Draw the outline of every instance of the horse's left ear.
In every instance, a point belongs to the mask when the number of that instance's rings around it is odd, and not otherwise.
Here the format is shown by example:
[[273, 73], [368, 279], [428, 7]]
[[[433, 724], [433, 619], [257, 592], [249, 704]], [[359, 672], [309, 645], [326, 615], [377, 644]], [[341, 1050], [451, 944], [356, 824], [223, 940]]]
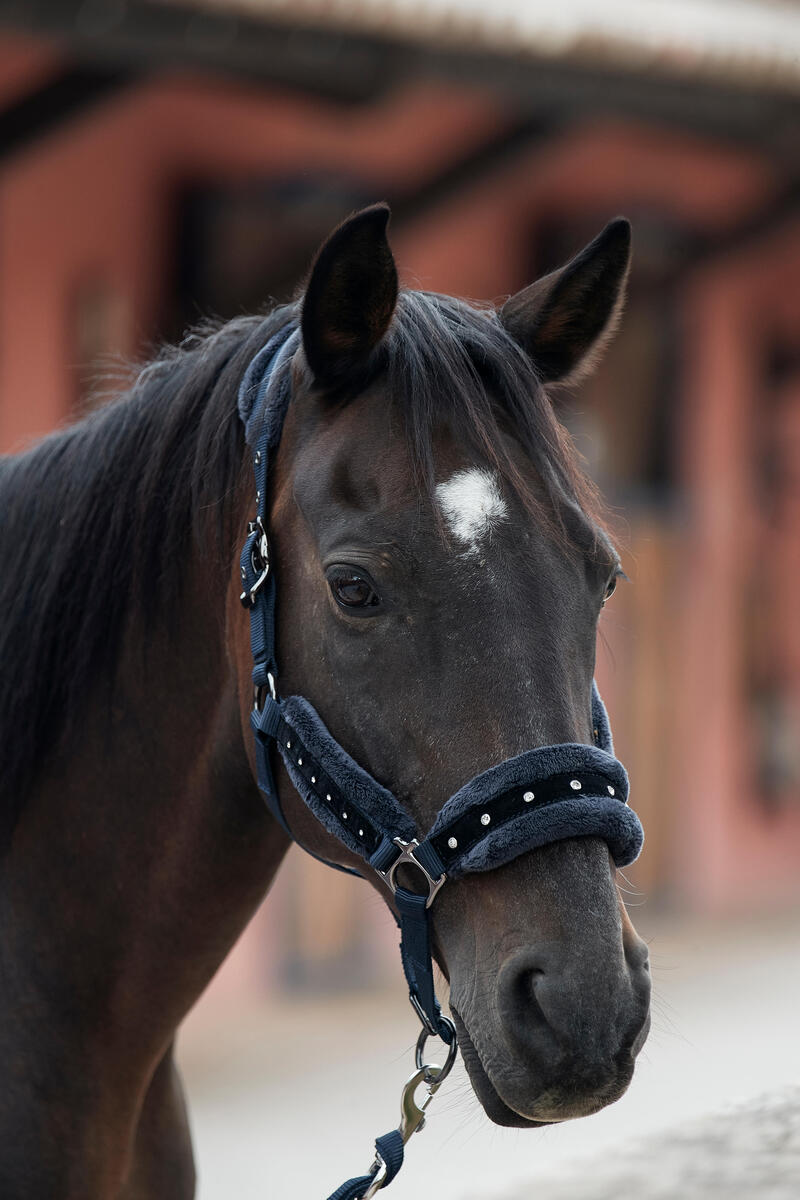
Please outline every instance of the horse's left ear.
[[627, 219], [617, 217], [599, 235], [565, 266], [542, 278], [510, 298], [501, 309], [500, 318], [507, 330], [531, 357], [544, 382], [573, 382], [590, 371], [606, 342], [613, 332], [623, 303], [630, 258], [631, 228]]
[[320, 249], [312, 268], [302, 307], [302, 338], [306, 359], [317, 381], [324, 384], [341, 383], [355, 371], [362, 369], [388, 329], [394, 312], [398, 291], [397, 271], [386, 233], [390, 212], [386, 204], [377, 204], [354, 214], [334, 231]]

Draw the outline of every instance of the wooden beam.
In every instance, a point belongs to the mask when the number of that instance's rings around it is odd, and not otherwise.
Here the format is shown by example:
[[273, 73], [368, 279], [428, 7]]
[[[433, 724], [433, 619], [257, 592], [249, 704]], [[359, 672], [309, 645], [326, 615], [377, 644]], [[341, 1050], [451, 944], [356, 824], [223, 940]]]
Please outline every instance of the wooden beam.
[[302, 26], [281, 25], [236, 13], [187, 8], [149, 0], [129, 0], [123, 5], [103, 0], [0, 0], [0, 23], [28, 33], [56, 38], [61, 46], [79, 60], [107, 64], [111, 62], [130, 69], [192, 69], [259, 83], [275, 84], [345, 103], [365, 103], [391, 86], [395, 76], [395, 55], [390, 43]]
[[118, 68], [77, 66], [62, 71], [45, 83], [17, 99], [0, 113], [0, 161], [48, 136], [138, 78], [135, 72]]
[[393, 223], [397, 224], [415, 220], [464, 191], [477, 185], [493, 172], [510, 164], [553, 133], [553, 126], [537, 118], [521, 118], [513, 122], [500, 133], [470, 149], [455, 161], [446, 163], [440, 172], [424, 182], [417, 190], [404, 196], [392, 198]]
[[293, 88], [345, 102], [364, 103], [397, 84], [422, 77], [450, 79], [461, 86], [488, 87], [507, 98], [522, 114], [540, 119], [574, 121], [602, 114], [657, 123], [738, 144], [748, 144], [779, 163], [796, 154], [796, 131], [800, 118], [800, 97], [775, 89], [751, 87], [689, 73], [682, 76], [594, 63], [579, 64], [484, 46], [430, 45], [348, 29], [285, 23], [223, 9], [209, 10], [148, 0], [127, 0], [125, 5], [93, 0], [0, 0], [0, 23], [55, 37], [78, 58], [137, 67], [199, 69]]

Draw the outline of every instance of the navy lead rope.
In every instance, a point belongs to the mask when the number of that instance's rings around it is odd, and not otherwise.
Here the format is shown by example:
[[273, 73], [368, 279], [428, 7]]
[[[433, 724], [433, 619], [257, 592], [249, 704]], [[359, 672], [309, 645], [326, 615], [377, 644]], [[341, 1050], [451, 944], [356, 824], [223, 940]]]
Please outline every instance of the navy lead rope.
[[[416, 1053], [416, 1072], [404, 1087], [400, 1127], [376, 1140], [376, 1157], [369, 1173], [345, 1182], [329, 1200], [366, 1200], [393, 1180], [402, 1164], [404, 1143], [423, 1124], [425, 1107], [451, 1069], [456, 1049], [455, 1028], [441, 1010], [435, 992], [430, 941], [429, 907], [446, 880], [497, 867], [536, 847], [579, 835], [603, 837], [618, 867], [632, 862], [639, 854], [644, 836], [638, 817], [627, 805], [629, 779], [614, 754], [608, 718], [596, 687], [591, 688], [594, 745], [566, 744], [538, 747], [497, 765], [469, 781], [444, 805], [427, 836], [421, 839], [415, 825], [394, 796], [357, 763], [332, 736], [310, 703], [300, 696], [278, 698], [275, 617], [276, 581], [271, 568], [267, 518], [269, 458], [278, 445], [291, 391], [289, 366], [300, 341], [296, 325], [292, 322], [276, 332], [248, 366], [239, 391], [239, 411], [253, 455], [257, 506], [241, 556], [242, 604], [249, 610], [254, 693], [251, 723], [254, 733], [258, 783], [269, 809], [291, 839], [295, 840], [281, 807], [272, 767], [276, 748], [299, 795], [324, 827], [382, 878], [393, 894], [401, 938], [401, 956], [411, 1002], [423, 1025]], [[444, 1067], [424, 1063], [423, 1049], [428, 1036], [439, 1036], [449, 1047]], [[400, 868], [412, 868], [426, 890], [419, 894], [399, 885], [396, 876]], [[421, 1107], [414, 1092], [423, 1084], [429, 1090]], [[361, 873], [321, 859], [338, 870]]]

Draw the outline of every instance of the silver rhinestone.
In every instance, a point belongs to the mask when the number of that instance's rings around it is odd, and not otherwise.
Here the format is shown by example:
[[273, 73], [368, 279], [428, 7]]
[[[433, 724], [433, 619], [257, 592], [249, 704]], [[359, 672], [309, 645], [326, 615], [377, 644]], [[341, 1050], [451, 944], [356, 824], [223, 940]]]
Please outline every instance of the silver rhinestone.
[[523, 798], [526, 804], [532, 802], [535, 798], [535, 793], [528, 791], [524, 793]]
[[615, 789], [613, 786], [609, 785], [607, 787], [608, 792], [610, 796], [614, 796], [615, 794]]
[[242, 580], [246, 580], [247, 572], [246, 574], [246, 569], [245, 567], [241, 567], [241, 576]]
[[261, 455], [260, 451], [256, 451], [254, 458], [254, 462], [255, 466], [260, 465], [261, 459]]
[[303, 761], [302, 757], [298, 757], [298, 765], [302, 765]]
[[457, 839], [454, 837], [450, 837], [448, 840], [448, 847], [452, 850], [456, 849], [458, 845]]
[[342, 817], [343, 821], [348, 819], [348, 815], [346, 811], [342, 811]]
[[489, 813], [485, 813], [481, 815], [480, 820], [481, 824], [485, 826], [490, 823], [491, 818]]
[[289, 749], [291, 749], [291, 741], [287, 741], [286, 743], [286, 747]]
[[329, 802], [331, 802], [331, 796], [328, 792], [326, 795], [326, 800]]
[[576, 791], [581, 790], [582, 786], [582, 782], [576, 779], [570, 780], [570, 787]]
[[358, 834], [359, 832], [359, 836], [363, 838], [364, 834], [364, 833], [363, 829], [359, 829]]
[[311, 777], [311, 780], [312, 784], [316, 784], [316, 778], [313, 774]]
[[261, 498], [261, 494], [260, 490], [256, 490], [256, 504], [260, 503]]

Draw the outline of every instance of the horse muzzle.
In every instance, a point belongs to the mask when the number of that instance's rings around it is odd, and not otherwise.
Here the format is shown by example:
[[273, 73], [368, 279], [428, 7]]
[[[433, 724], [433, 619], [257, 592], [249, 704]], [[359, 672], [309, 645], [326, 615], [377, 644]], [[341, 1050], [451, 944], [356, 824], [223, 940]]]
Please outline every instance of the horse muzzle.
[[462, 1054], [476, 1094], [491, 1120], [502, 1125], [546, 1124], [590, 1115], [618, 1099], [630, 1085], [636, 1057], [649, 1031], [650, 980], [647, 948], [635, 934], [626, 937], [622, 952], [602, 960], [571, 952], [562, 944], [533, 945], [512, 953], [492, 975], [495, 984], [488, 996], [480, 977], [472, 993], [488, 997], [486, 1007], [459, 1003], [456, 984], [450, 1001]]

